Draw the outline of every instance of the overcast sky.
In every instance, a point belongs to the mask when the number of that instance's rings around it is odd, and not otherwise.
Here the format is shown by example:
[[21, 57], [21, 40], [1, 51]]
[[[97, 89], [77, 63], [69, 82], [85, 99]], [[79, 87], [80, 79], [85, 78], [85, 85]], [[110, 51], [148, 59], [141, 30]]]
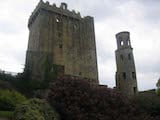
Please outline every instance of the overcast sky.
[[[95, 21], [95, 31], [97, 47], [98, 66], [99, 72], [99, 79], [101, 84], [106, 84], [110, 87], [115, 87], [115, 74], [116, 70], [115, 57], [116, 43], [115, 34], [122, 31], [129, 31], [133, 50], [137, 73], [138, 85], [139, 90], [145, 90], [154, 88], [157, 81], [160, 76], [160, 53], [159, 55], [160, 47], [160, 0], [62, 0], [64, 1], [56, 0], [49, 0], [50, 4], [56, 3], [58, 7], [61, 2], [66, 2], [70, 10], [74, 9], [80, 12], [82, 16], [93, 16]], [[17, 72], [22, 72], [24, 67], [26, 50], [27, 49], [28, 39], [29, 32], [27, 27], [28, 19], [37, 4], [40, 0], [0, 0], [0, 69], [8, 71]]]

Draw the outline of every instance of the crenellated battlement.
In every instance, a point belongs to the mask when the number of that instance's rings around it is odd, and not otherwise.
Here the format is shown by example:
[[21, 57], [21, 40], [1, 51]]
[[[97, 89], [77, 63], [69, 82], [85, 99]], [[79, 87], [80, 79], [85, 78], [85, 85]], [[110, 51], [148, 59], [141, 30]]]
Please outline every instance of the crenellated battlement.
[[35, 19], [38, 15], [40, 12], [41, 11], [46, 11], [51, 13], [55, 13], [56, 14], [65, 16], [70, 17], [74, 19], [81, 20], [79, 19], [83, 19], [82, 18], [80, 14], [80, 12], [76, 12], [75, 10], [69, 11], [67, 7], [68, 7], [66, 3], [62, 2], [60, 6], [58, 8], [54, 2], [52, 5], [48, 2], [49, 1], [45, 2], [42, 0], [40, 0], [40, 1], [33, 12], [32, 13], [29, 19], [28, 26], [28, 27], [33, 23]]

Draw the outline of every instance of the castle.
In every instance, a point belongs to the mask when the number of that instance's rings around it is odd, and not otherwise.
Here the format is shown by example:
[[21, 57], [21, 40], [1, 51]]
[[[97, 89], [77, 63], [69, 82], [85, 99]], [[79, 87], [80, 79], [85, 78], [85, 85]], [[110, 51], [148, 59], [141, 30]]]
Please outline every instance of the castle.
[[[68, 75], [74, 77], [78, 77], [87, 78], [92, 80], [91, 82], [95, 84], [99, 84], [98, 77], [97, 59], [96, 50], [95, 36], [94, 27], [94, 22], [93, 17], [88, 16], [86, 17], [81, 17], [80, 12], [76, 13], [75, 10], [71, 11], [67, 9], [67, 4], [62, 2], [59, 8], [55, 4], [51, 5], [47, 2], [45, 3], [41, 0], [40, 1], [30, 17], [28, 22], [29, 34], [28, 51], [27, 49], [26, 58], [25, 71], [30, 70], [33, 81], [35, 79], [43, 80], [45, 77], [45, 71], [49, 72], [54, 70], [56, 68], [57, 76], [63, 76]], [[116, 35], [117, 42], [116, 59], [117, 66], [116, 79], [116, 88], [124, 94], [128, 96], [134, 96], [137, 92], [137, 85], [135, 65], [129, 34], [129, 32], [121, 32]]]
[[55, 4], [51, 5], [47, 2], [45, 3], [41, 0], [40, 1], [33, 12], [29, 19], [28, 25], [29, 31], [29, 36], [28, 47], [27, 51], [26, 56], [25, 70], [31, 71], [32, 79], [37, 79], [41, 80], [44, 79], [45, 75], [46, 66], [49, 65], [48, 71], [52, 71], [55, 66], [59, 76], [62, 75], [78, 76], [79, 77], [92, 79], [94, 83], [99, 84], [98, 77], [97, 59], [96, 50], [95, 36], [94, 27], [94, 22], [93, 17], [87, 16], [82, 18], [79, 12], [71, 11], [67, 9], [67, 4], [62, 2], [59, 8]]

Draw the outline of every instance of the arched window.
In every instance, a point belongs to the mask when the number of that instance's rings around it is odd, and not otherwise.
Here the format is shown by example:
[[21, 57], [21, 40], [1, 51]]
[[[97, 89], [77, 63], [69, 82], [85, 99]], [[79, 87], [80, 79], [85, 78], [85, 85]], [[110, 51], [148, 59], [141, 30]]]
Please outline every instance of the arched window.
[[56, 25], [57, 23], [56, 27], [57, 25], [57, 30], [60, 31], [62, 31], [62, 21], [60, 17], [61, 16], [56, 16], [55, 21], [56, 19]]
[[58, 17], [56, 17], [56, 23], [59, 23], [60, 22], [60, 18]]
[[120, 42], [121, 47], [122, 46], [124, 45], [124, 41], [122, 39]]
[[77, 24], [74, 24], [73, 28], [74, 26], [74, 30], [77, 30], [78, 26]]

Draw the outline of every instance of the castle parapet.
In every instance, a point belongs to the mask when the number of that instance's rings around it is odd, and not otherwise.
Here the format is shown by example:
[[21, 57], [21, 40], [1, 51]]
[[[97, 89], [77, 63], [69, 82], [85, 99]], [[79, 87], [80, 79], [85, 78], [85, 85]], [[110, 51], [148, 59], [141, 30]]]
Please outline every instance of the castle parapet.
[[75, 10], [70, 11], [67, 7], [68, 7], [66, 3], [62, 2], [60, 6], [61, 7], [57, 7], [55, 3], [52, 4], [54, 5], [49, 5], [51, 4], [47, 1], [48, 2], [43, 2], [43, 0], [40, 0], [40, 1], [33, 12], [32, 13], [29, 19], [28, 23], [28, 27], [30, 27], [30, 26], [34, 21], [35, 19], [38, 15], [41, 10], [46, 11], [50, 13], [53, 13], [61, 15], [68, 17], [70, 17], [74, 19], [80, 20], [81, 18], [80, 12], [75, 12]]

